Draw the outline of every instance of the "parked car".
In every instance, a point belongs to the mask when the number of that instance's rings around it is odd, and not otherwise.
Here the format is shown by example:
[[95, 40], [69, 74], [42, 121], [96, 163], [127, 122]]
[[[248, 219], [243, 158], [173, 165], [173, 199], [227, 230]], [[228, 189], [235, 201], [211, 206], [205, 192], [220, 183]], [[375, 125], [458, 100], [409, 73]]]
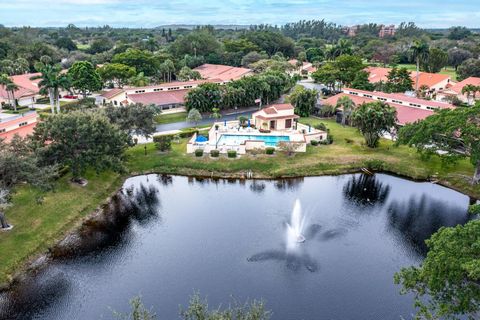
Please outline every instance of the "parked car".
[[63, 97], [63, 98], [68, 99], [78, 99], [78, 96], [74, 95], [66, 95], [64, 96]]

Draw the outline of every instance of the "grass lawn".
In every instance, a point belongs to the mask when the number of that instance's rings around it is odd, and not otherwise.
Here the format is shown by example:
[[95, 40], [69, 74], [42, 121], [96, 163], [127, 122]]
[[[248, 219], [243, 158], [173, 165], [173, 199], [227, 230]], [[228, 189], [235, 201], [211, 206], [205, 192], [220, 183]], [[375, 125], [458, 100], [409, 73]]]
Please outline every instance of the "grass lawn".
[[[456, 72], [454, 68], [450, 66], [448, 66], [444, 68], [438, 73], [443, 74], [450, 75], [453, 81], [456, 81], [457, 77], [457, 76]], [[399, 67], [403, 67], [408, 69], [409, 70], [416, 71], [416, 65], [414, 64], [401, 64], [397, 66]]]
[[[168, 153], [159, 153], [152, 143], [147, 145], [148, 154], [144, 155], [143, 144], [128, 150], [128, 168], [131, 173], [144, 173], [153, 172], [173, 174], [186, 174], [222, 177], [241, 177], [243, 173], [252, 170], [255, 178], [289, 177], [353, 172], [366, 165], [366, 161], [373, 160], [383, 163], [383, 169], [390, 172], [418, 179], [433, 178], [462, 191], [480, 198], [480, 186], [473, 187], [468, 182], [473, 173], [473, 166], [466, 160], [449, 167], [443, 166], [438, 158], [433, 158], [427, 161], [422, 160], [414, 149], [403, 146], [398, 148], [393, 146], [391, 141], [382, 140], [378, 149], [369, 149], [363, 145], [363, 139], [356, 129], [339, 125], [332, 120], [321, 120], [313, 118], [302, 118], [300, 122], [314, 125], [322, 121], [329, 127], [334, 138], [334, 144], [326, 146], [308, 146], [307, 152], [290, 157], [280, 154], [275, 156], [257, 155], [245, 155], [233, 160], [222, 156], [218, 159], [212, 159], [206, 154], [202, 159], [185, 154], [187, 138], [172, 144], [173, 150]], [[41, 193], [28, 186], [20, 187], [13, 198], [13, 206], [6, 211], [9, 222], [15, 226], [12, 231], [0, 233], [0, 283], [7, 281], [14, 270], [18, 270], [31, 257], [43, 252], [84, 217], [92, 212], [114, 191], [121, 186], [124, 177], [110, 172], [99, 174], [90, 173], [85, 177], [90, 181], [85, 188], [70, 184], [68, 175], [60, 179], [55, 192], [46, 193], [43, 204], [38, 204], [36, 200]]]
[[178, 122], [185, 121], [187, 116], [187, 112], [178, 112], [180, 113], [163, 114], [157, 115], [155, 118], [156, 123], [159, 124], [165, 124]]

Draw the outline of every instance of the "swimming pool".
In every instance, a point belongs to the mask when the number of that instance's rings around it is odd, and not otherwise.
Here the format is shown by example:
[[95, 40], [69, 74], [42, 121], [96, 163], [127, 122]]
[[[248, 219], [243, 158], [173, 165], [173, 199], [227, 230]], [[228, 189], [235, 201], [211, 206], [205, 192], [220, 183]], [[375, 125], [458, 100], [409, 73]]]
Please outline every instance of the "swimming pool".
[[218, 145], [224, 145], [222, 144], [231, 145], [238, 145], [242, 143], [246, 140], [251, 140], [264, 141], [266, 146], [271, 146], [275, 147], [279, 142], [284, 141], [290, 141], [289, 136], [284, 136], [262, 135], [233, 135], [225, 134], [220, 137], [218, 141]]

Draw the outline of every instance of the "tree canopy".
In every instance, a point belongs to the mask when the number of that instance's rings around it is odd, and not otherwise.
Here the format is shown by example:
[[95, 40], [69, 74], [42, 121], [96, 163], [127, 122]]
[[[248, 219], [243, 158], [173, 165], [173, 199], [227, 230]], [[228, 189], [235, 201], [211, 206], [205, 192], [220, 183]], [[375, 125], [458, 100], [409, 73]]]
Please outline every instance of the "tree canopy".
[[43, 164], [56, 164], [69, 167], [74, 179], [79, 179], [85, 172], [88, 168], [92, 168], [99, 172], [106, 169], [123, 170], [123, 165], [124, 151], [128, 144], [128, 136], [116, 126], [110, 123], [109, 119], [97, 112], [83, 111], [75, 111], [71, 112], [48, 117], [43, 121], [37, 124], [34, 133], [34, 139], [37, 151]]
[[397, 143], [413, 146], [425, 157], [436, 155], [448, 162], [454, 162], [460, 158], [468, 157], [475, 168], [473, 182], [478, 183], [480, 179], [480, 103], [475, 106], [468, 108], [445, 109], [441, 110], [421, 121], [404, 126], [399, 132]]
[[396, 109], [383, 102], [372, 102], [368, 103], [365, 103], [355, 108], [351, 116], [353, 123], [359, 130], [365, 138], [366, 145], [371, 148], [377, 147], [382, 134], [386, 132], [392, 132], [396, 125], [397, 120], [396, 115]]

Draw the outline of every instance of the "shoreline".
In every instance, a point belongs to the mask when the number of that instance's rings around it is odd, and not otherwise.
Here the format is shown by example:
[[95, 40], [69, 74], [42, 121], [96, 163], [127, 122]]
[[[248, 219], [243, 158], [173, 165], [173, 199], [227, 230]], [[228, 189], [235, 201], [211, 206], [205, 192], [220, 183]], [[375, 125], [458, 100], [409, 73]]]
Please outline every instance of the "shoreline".
[[[132, 177], [151, 174], [160, 174], [209, 179], [228, 179], [251, 180], [266, 180], [289, 179], [326, 176], [333, 176], [363, 173], [361, 168], [347, 167], [342, 169], [328, 170], [308, 175], [281, 175], [275, 176], [267, 174], [256, 174], [252, 177], [247, 178], [245, 171], [227, 172], [210, 172], [198, 169], [193, 173], [191, 169], [183, 170], [155, 170], [153, 169], [140, 172], [132, 172], [126, 175], [120, 176], [114, 182], [115, 186], [114, 191], [109, 194], [107, 198], [97, 204], [94, 210], [84, 216], [74, 220], [73, 225], [68, 227], [51, 240], [46, 250], [38, 250], [38, 252], [33, 253], [23, 261], [17, 271], [12, 273], [9, 281], [0, 284], [0, 293], [11, 291], [27, 277], [34, 274], [47, 266], [52, 259], [52, 251], [63, 242], [71, 236], [78, 232], [87, 222], [104, 215], [106, 206], [111, 202], [113, 196], [120, 192], [126, 180]], [[471, 193], [467, 190], [463, 190], [447, 181], [443, 180], [436, 180], [421, 178], [417, 178], [400, 173], [387, 170], [376, 170], [370, 169], [374, 174], [380, 173], [386, 174], [409, 180], [415, 182], [430, 182], [463, 194], [473, 199], [477, 200], [480, 198], [478, 194]]]

